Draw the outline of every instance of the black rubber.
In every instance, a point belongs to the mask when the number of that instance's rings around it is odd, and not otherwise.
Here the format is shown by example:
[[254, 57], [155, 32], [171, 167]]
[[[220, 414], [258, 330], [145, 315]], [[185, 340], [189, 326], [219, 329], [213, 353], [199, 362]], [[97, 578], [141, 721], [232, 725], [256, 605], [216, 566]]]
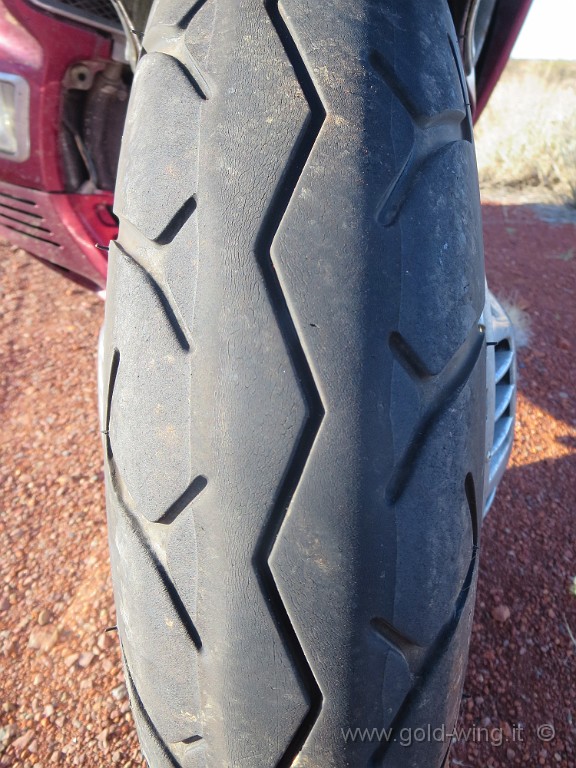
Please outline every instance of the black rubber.
[[469, 110], [454, 30], [444, 0], [317, 2], [310, 0], [156, 0], [145, 35], [125, 128], [116, 197], [121, 234], [111, 249], [106, 318], [106, 367], [109, 383], [105, 430], [111, 555], [120, 635], [134, 712], [144, 753], [152, 768], [258, 768], [368, 766], [442, 766], [460, 701], [474, 599], [485, 446], [485, 345], [481, 319], [485, 295], [479, 198]]

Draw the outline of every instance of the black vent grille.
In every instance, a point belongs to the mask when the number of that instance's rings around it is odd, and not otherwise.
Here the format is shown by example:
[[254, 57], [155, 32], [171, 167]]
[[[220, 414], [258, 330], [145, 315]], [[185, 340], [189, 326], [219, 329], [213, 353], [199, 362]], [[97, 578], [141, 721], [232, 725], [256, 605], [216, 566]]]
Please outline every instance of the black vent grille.
[[92, 26], [114, 31], [122, 29], [118, 16], [110, 0], [30, 0], [36, 5], [53, 12], [53, 13], [76, 19]]
[[107, 0], [60, 0], [58, 4], [64, 5], [95, 17], [113, 22], [118, 23], [118, 17], [112, 3]]
[[4, 193], [0, 193], [0, 224], [5, 228], [31, 239], [45, 243], [59, 248], [60, 246], [39, 210], [36, 202]]

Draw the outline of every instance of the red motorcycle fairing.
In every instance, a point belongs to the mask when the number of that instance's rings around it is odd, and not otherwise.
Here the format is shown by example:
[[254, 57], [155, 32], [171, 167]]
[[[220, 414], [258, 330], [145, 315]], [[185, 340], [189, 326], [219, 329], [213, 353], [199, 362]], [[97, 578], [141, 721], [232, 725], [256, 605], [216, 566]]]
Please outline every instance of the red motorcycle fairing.
[[[29, 106], [30, 154], [26, 160], [19, 162], [0, 156], [0, 234], [38, 257], [62, 267], [97, 288], [105, 287], [107, 266], [106, 251], [97, 249], [95, 243], [105, 246], [118, 234], [112, 213], [113, 193], [102, 191], [89, 194], [66, 193], [59, 149], [59, 133], [62, 129], [65, 74], [73, 64], [85, 61], [111, 61], [112, 40], [98, 30], [68, 18], [60, 18], [30, 5], [24, 0], [0, 0], [0, 72], [24, 78], [29, 86]], [[476, 100], [472, 106], [474, 119], [478, 118], [506, 63], [532, 0], [498, 0], [488, 35], [476, 69]], [[475, 0], [448, 0], [460, 39], [464, 40], [468, 21]]]
[[29, 85], [29, 111], [30, 151], [28, 159], [19, 162], [0, 155], [0, 235], [33, 254], [81, 276], [98, 288], [105, 287], [107, 263], [105, 251], [96, 249], [95, 243], [106, 244], [117, 235], [117, 227], [110, 212], [113, 201], [113, 193], [102, 191], [90, 194], [66, 193], [58, 148], [63, 100], [63, 83], [66, 72], [75, 63], [88, 60], [110, 60], [112, 41], [99, 32], [67, 19], [59, 19], [20, 0], [3, 0], [0, 4], [0, 72], [23, 77]]

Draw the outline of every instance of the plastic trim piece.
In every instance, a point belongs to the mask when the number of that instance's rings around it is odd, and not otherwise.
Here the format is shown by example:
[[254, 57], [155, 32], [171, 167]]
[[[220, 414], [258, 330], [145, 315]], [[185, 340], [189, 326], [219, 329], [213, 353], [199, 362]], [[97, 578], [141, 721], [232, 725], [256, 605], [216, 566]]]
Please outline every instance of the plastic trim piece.
[[516, 352], [513, 326], [505, 311], [492, 293], [488, 291], [488, 302], [484, 313], [486, 322], [486, 337], [488, 346], [487, 367], [487, 397], [488, 403], [486, 433], [486, 443], [488, 447], [486, 458], [484, 495], [485, 501], [483, 515], [487, 514], [494, 499], [498, 485], [505, 471], [512, 449], [516, 411], [516, 393], [517, 389], [516, 366]]

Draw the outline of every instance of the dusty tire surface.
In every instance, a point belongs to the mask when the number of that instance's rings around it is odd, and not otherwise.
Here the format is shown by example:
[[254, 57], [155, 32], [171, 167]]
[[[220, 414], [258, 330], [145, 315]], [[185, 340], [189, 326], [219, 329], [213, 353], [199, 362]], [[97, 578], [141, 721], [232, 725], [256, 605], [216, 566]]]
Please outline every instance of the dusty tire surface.
[[121, 234], [111, 249], [105, 333], [108, 386], [105, 422], [109, 532], [115, 597], [128, 685], [143, 751], [151, 767], [443, 765], [450, 738], [407, 738], [418, 729], [451, 728], [457, 718], [474, 603], [485, 430], [484, 272], [479, 200], [468, 105], [450, 15], [442, 2], [355, 3], [161, 2], [152, 9], [127, 117], [116, 197]]

